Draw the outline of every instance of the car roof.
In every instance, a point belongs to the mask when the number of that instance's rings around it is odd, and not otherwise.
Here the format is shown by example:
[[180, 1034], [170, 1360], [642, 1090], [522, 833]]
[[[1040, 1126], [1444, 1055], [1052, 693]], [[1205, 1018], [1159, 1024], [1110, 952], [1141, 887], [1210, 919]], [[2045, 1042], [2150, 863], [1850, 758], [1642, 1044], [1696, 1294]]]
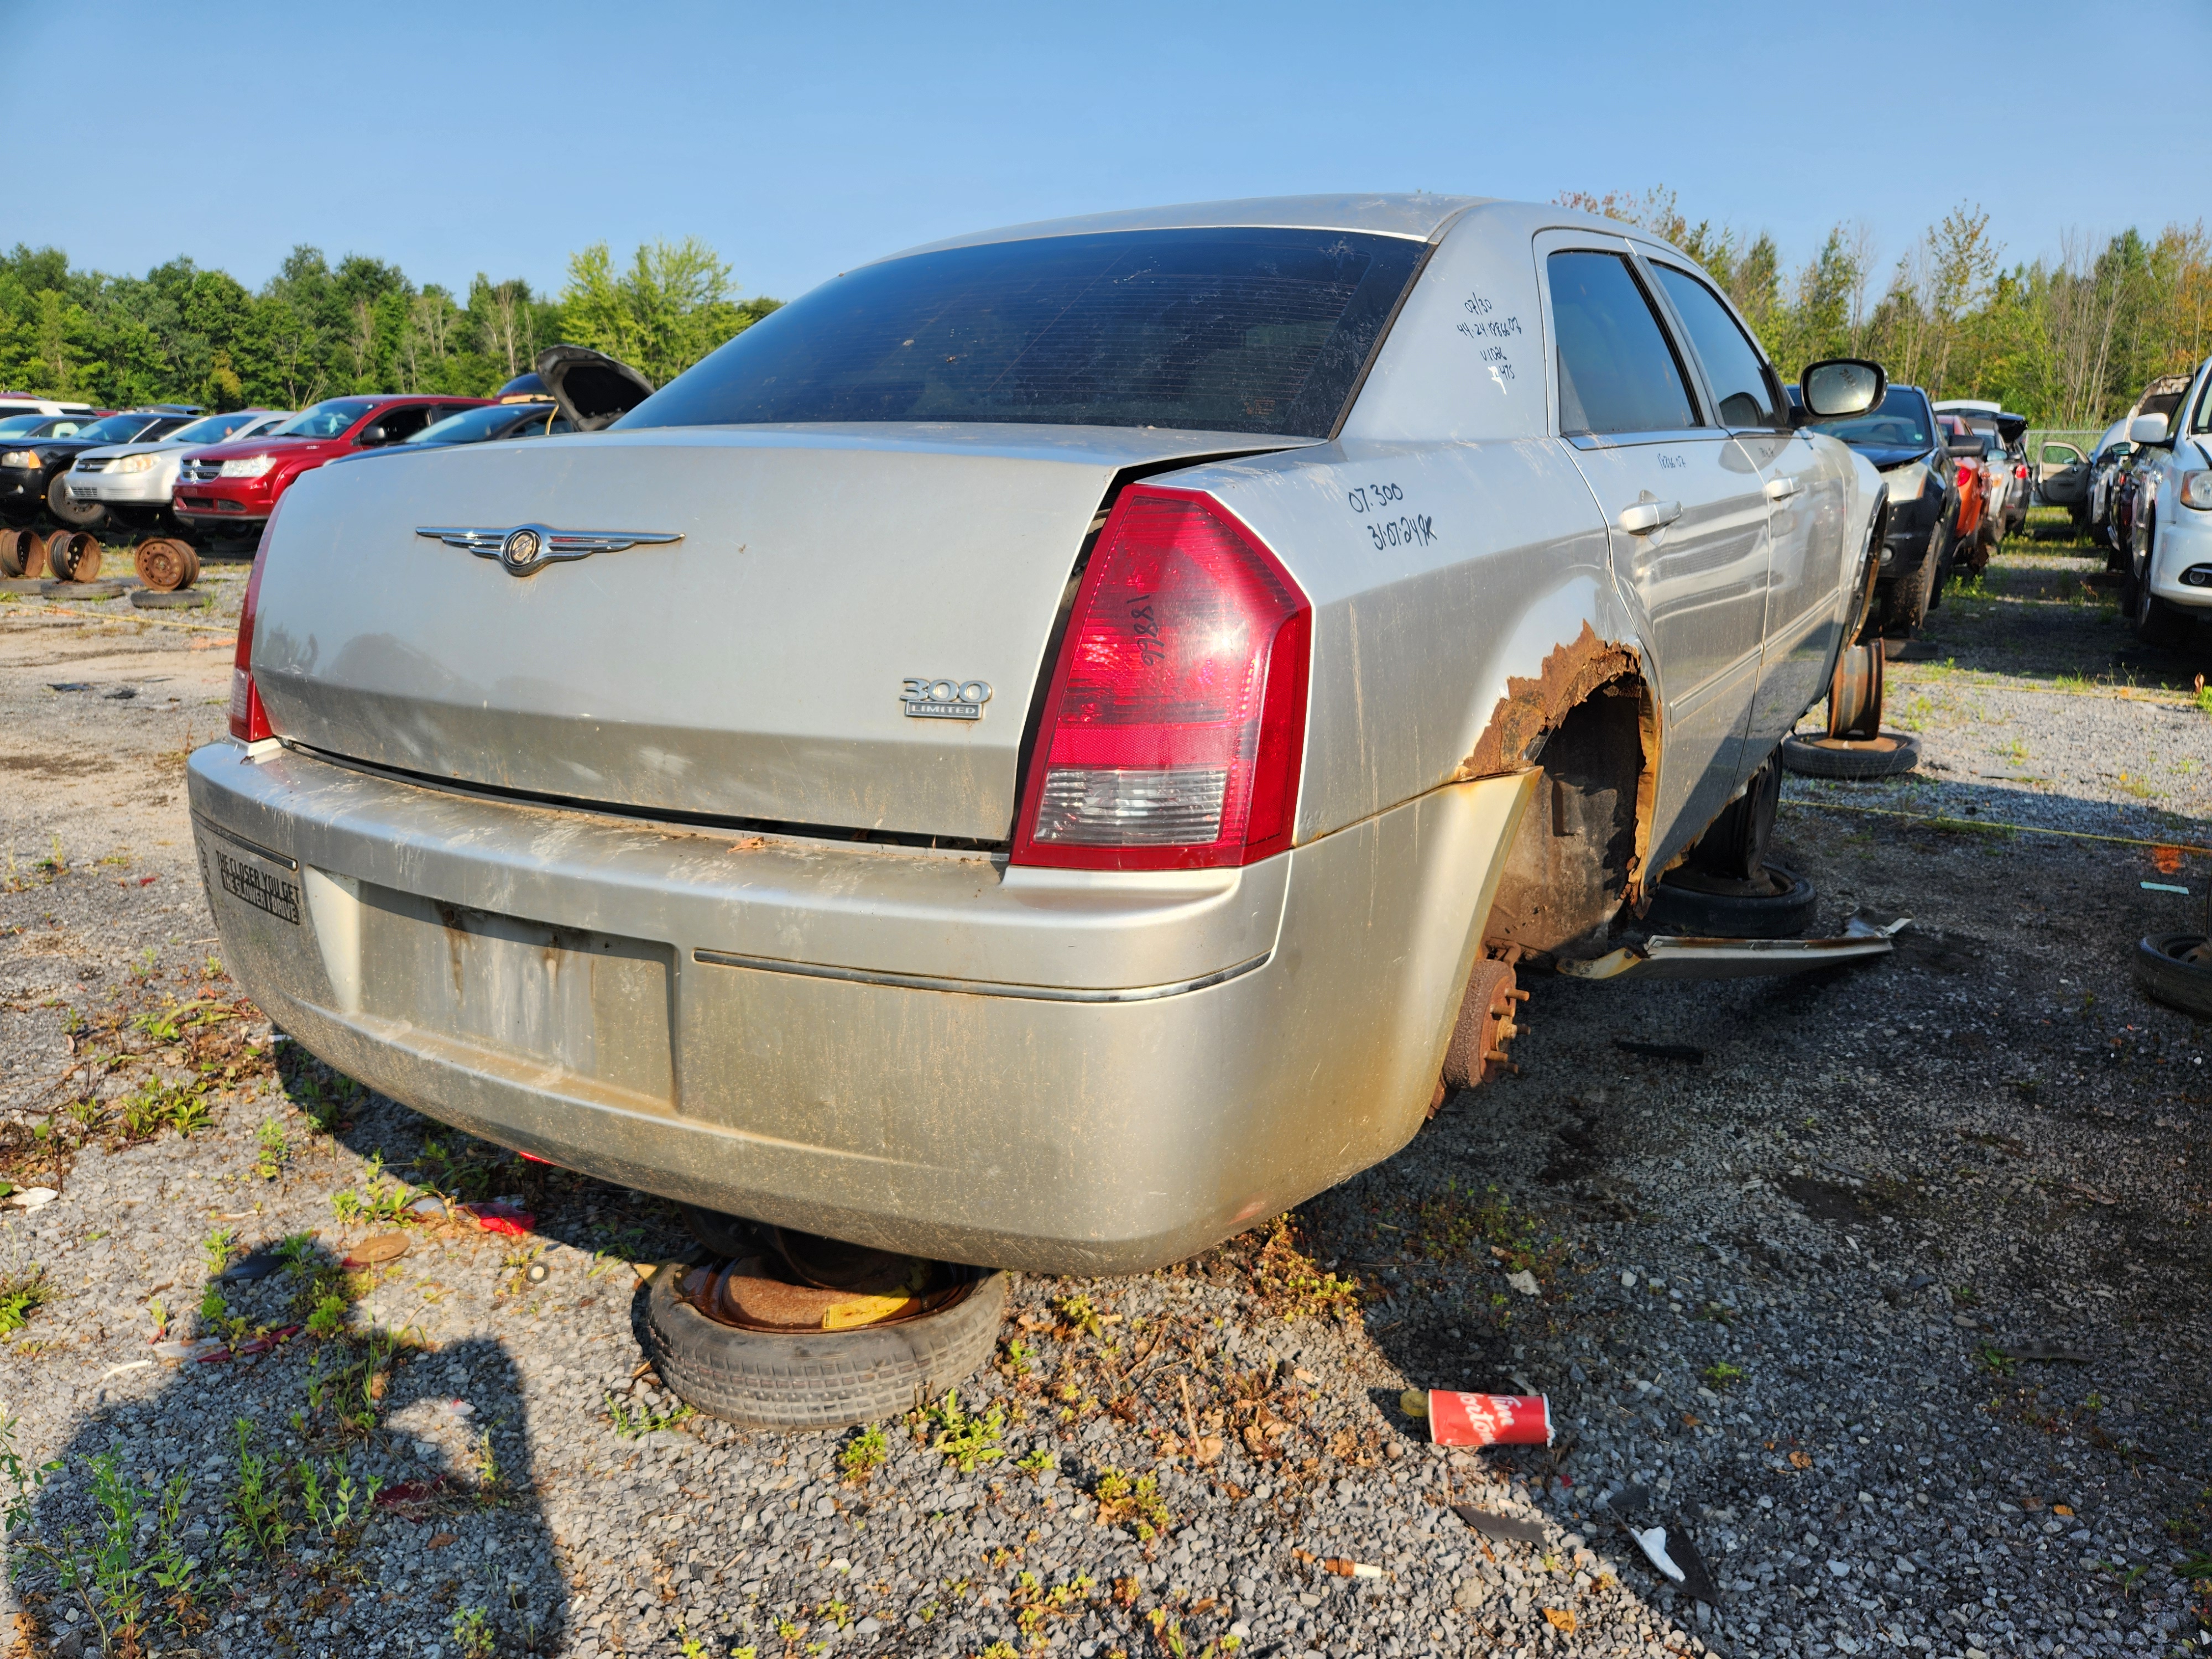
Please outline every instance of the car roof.
[[1310, 195], [1232, 199], [1128, 210], [1019, 224], [940, 240], [899, 251], [886, 258], [1001, 242], [1135, 230], [1234, 228], [1358, 231], [1427, 241], [1462, 210], [1495, 199], [1483, 197], [1416, 193]]

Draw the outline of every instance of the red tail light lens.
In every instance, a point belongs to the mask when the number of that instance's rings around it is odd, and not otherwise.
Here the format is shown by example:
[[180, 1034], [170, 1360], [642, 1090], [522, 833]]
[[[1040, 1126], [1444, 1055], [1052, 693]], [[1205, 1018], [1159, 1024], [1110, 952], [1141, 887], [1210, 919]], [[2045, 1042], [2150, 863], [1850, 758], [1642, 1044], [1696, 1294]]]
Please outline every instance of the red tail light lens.
[[2014, 474], [2016, 478], [2026, 479], [2029, 475], [2027, 466], [2023, 464], [2015, 465]]
[[1017, 864], [1073, 868], [1149, 869], [1243, 865], [1287, 848], [1292, 835], [1304, 745], [1312, 615], [1307, 599], [1267, 549], [1221, 505], [1205, 495], [1137, 485], [1122, 492], [1103, 529], [1073, 609], [1036, 740], [1011, 858]]
[[229, 732], [235, 738], [250, 744], [275, 736], [252, 675], [252, 651], [258, 608], [258, 600], [270, 538], [277, 515], [273, 512], [264, 526], [258, 547], [242, 607], [234, 660], [234, 672], [228, 714]]

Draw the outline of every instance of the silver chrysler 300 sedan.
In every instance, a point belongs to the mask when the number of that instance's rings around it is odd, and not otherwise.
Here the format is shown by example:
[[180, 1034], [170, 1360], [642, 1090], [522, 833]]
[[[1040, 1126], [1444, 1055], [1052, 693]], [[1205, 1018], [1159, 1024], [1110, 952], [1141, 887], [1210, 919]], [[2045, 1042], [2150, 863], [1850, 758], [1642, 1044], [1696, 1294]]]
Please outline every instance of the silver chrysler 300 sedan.
[[[851, 270], [759, 323], [601, 432], [429, 452], [306, 476], [264, 535], [240, 635], [229, 740], [191, 758], [197, 846], [229, 963], [271, 1018], [328, 1062], [434, 1117], [553, 1162], [713, 1210], [927, 1256], [1049, 1272], [1133, 1272], [1181, 1258], [1382, 1159], [1413, 1135], [1447, 1074], [1477, 1081], [1511, 1030], [1513, 962], [1600, 955], [1607, 928], [1737, 796], [1828, 679], [1863, 603], [1880, 482], [1843, 444], [1802, 428], [1755, 339], [1692, 262], [1632, 228], [1549, 207], [1432, 196], [1262, 199], [1130, 212], [963, 237]], [[1879, 371], [1842, 363], [1803, 382], [1814, 414], [1850, 414], [1879, 397]]]

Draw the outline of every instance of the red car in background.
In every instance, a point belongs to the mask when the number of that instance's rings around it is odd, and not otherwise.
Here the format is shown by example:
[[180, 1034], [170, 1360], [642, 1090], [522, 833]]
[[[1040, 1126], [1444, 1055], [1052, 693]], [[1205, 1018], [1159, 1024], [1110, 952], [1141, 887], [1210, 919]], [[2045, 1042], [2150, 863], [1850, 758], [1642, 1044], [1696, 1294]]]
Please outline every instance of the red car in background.
[[1951, 565], [1977, 575], [1987, 567], [1995, 539], [1984, 521], [1989, 495], [1981, 440], [1962, 420], [1952, 415], [1938, 414], [1936, 421], [1946, 434], [1948, 451], [1953, 456], [1960, 502], [1951, 542]]
[[257, 533], [281, 495], [301, 473], [346, 455], [403, 441], [433, 422], [487, 403], [486, 399], [367, 394], [331, 398], [315, 404], [272, 432], [241, 443], [216, 446], [191, 453], [184, 459], [172, 496], [173, 511], [179, 522], [196, 530], [214, 532]]

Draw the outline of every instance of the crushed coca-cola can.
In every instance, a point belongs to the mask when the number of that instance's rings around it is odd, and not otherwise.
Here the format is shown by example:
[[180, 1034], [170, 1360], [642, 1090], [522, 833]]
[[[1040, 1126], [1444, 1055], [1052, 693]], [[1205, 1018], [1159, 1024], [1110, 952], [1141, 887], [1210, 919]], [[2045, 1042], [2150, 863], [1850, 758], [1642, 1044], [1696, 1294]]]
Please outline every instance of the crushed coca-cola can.
[[1553, 1443], [1553, 1430], [1547, 1396], [1511, 1396], [1431, 1389], [1426, 1395], [1432, 1443], [1449, 1446], [1474, 1446], [1528, 1444], [1549, 1446]]

